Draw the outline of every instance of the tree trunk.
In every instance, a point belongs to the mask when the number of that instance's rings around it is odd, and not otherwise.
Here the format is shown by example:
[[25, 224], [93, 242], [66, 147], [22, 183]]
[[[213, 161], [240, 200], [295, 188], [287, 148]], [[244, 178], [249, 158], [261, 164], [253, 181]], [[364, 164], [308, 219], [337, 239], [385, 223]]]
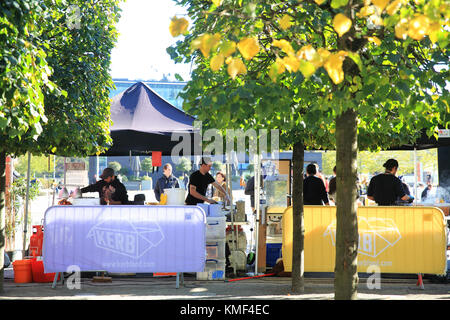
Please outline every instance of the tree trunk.
[[357, 208], [357, 189], [356, 185], [357, 175], [357, 114], [355, 110], [350, 109], [345, 112], [336, 118], [336, 172], [337, 186], [336, 241], [335, 279], [334, 283], [336, 300], [348, 300], [357, 298], [357, 286], [358, 282], [357, 265], [358, 239]]
[[5, 240], [5, 193], [6, 171], [6, 152], [0, 152], [0, 293], [3, 293], [4, 271], [4, 262]]
[[304, 225], [303, 194], [303, 177], [304, 155], [304, 146], [303, 142], [298, 142], [294, 144], [293, 151], [293, 186], [292, 190], [293, 212], [293, 245], [292, 268], [292, 293], [300, 293], [304, 292], [304, 236], [305, 232]]

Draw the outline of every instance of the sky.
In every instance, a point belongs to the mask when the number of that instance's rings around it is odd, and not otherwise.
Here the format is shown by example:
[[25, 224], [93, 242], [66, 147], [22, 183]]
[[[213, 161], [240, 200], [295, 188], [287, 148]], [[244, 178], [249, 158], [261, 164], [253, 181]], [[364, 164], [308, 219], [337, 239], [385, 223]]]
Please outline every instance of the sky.
[[185, 81], [189, 79], [190, 64], [175, 64], [171, 59], [165, 49], [183, 38], [182, 37], [174, 38], [170, 35], [169, 29], [170, 19], [176, 14], [178, 18], [186, 14], [186, 9], [177, 5], [173, 0], [127, 0], [121, 4], [122, 14], [117, 26], [119, 33], [118, 42], [112, 52], [111, 77], [115, 78], [127, 78], [131, 80], [160, 80], [165, 76], [170, 80], [176, 81], [174, 74], [179, 73]]

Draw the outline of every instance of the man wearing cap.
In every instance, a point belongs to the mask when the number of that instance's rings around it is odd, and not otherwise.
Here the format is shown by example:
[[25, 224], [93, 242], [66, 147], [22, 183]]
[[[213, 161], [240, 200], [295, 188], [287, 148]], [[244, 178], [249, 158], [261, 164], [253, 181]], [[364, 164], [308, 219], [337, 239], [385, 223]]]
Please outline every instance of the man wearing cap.
[[195, 205], [199, 203], [207, 202], [211, 204], [218, 203], [213, 200], [206, 197], [206, 191], [209, 184], [213, 184], [214, 187], [225, 195], [227, 201], [230, 201], [230, 198], [226, 190], [223, 189], [222, 186], [217, 183], [213, 177], [209, 172], [211, 168], [212, 164], [211, 159], [204, 157], [201, 161], [200, 169], [191, 174], [189, 180], [188, 191], [188, 195], [185, 201], [187, 205]]
[[128, 198], [127, 191], [124, 185], [117, 179], [112, 168], [105, 168], [101, 176], [100, 175], [101, 180], [84, 188], [80, 189], [81, 193], [98, 192], [100, 197], [100, 205], [124, 205], [129, 204]]

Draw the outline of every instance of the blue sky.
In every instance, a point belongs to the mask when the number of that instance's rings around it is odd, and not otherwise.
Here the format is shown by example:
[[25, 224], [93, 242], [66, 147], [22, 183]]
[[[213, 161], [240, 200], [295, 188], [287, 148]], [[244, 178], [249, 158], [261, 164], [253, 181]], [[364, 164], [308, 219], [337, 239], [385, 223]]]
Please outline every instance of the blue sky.
[[179, 73], [186, 81], [189, 77], [190, 65], [175, 64], [165, 50], [181, 38], [174, 38], [170, 35], [169, 30], [170, 19], [175, 15], [180, 16], [184, 16], [187, 10], [177, 5], [171, 0], [127, 0], [120, 5], [122, 9], [121, 18], [118, 24], [119, 37], [116, 46], [112, 52], [111, 76], [114, 78], [126, 78], [135, 80], [139, 79], [148, 80], [160, 80], [165, 74], [170, 80], [175, 80], [174, 74]]

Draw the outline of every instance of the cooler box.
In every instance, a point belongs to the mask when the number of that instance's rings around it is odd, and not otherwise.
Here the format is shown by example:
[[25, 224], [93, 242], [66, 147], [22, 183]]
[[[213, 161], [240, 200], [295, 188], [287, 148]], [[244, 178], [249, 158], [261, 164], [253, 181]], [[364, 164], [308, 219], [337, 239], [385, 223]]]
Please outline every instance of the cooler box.
[[226, 217], [224, 216], [222, 217], [208, 217], [206, 218], [207, 222], [206, 227], [206, 240], [222, 239], [226, 237]]
[[197, 272], [196, 279], [199, 280], [224, 280], [225, 278], [225, 259], [210, 259], [206, 260], [205, 268], [203, 272]]
[[207, 241], [206, 244], [206, 252], [207, 258], [205, 259], [225, 259], [225, 243], [226, 243], [225, 239], [219, 239], [217, 240], [211, 241]]

